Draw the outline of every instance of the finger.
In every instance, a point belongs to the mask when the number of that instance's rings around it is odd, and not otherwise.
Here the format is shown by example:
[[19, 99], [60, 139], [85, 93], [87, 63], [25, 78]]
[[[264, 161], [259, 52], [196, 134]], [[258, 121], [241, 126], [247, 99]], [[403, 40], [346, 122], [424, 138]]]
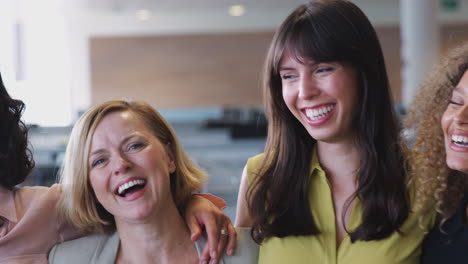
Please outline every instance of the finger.
[[191, 240], [194, 242], [198, 240], [200, 238], [201, 234], [201, 229], [200, 225], [194, 216], [192, 216], [188, 218], [187, 224], [191, 234]]
[[220, 233], [219, 241], [217, 247], [217, 254], [215, 259], [217, 263], [222, 255], [224, 249], [225, 249], [228, 239], [228, 228], [222, 228], [220, 231], [224, 233]]
[[232, 224], [229, 224], [228, 227], [228, 232], [229, 240], [226, 251], [227, 255], [231, 256], [233, 254], [237, 244], [237, 234], [235, 229]]
[[203, 249], [202, 252], [202, 253], [200, 257], [200, 264], [208, 264], [211, 259], [210, 254], [209, 246], [210, 245], [206, 244]]
[[210, 255], [212, 259], [216, 259], [217, 253], [217, 247], [219, 240], [219, 233], [221, 228], [221, 224], [220, 224], [212, 217], [211, 217], [205, 221], [205, 227], [207, 235], [208, 241], [207, 246], [208, 244], [209, 248]]

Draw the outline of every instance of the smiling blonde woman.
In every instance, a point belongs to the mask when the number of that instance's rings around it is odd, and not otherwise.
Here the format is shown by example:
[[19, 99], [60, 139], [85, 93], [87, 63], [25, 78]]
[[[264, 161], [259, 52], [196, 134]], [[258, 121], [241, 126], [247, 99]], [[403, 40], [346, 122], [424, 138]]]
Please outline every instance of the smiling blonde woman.
[[[191, 242], [189, 231], [182, 217], [185, 207], [192, 193], [201, 188], [205, 175], [186, 155], [169, 123], [150, 106], [141, 102], [111, 101], [94, 107], [83, 115], [73, 129], [67, 149], [62, 174], [63, 194], [60, 201], [61, 211], [73, 224], [91, 232], [101, 233], [58, 245], [50, 252], [49, 259], [51, 263], [152, 263], [198, 263], [205, 241]], [[247, 230], [239, 229], [239, 241], [235, 256], [221, 258], [220, 263], [256, 263], [257, 246], [251, 241]]]

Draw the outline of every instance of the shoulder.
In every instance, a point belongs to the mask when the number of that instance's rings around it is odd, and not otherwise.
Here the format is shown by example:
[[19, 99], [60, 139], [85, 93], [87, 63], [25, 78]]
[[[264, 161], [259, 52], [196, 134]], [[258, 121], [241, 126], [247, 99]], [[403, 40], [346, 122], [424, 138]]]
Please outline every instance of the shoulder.
[[258, 263], [259, 249], [259, 245], [252, 239], [251, 234], [251, 228], [240, 227], [236, 227], [237, 235], [237, 246], [235, 251], [232, 256], [223, 256], [224, 263], [227, 264], [251, 264]]
[[50, 187], [40, 186], [35, 186], [15, 187], [14, 191], [16, 195], [20, 195], [22, 197], [32, 198], [36, 197], [49, 196], [56, 197], [60, 194], [61, 189], [60, 185], [56, 184], [54, 184], [54, 185]]
[[51, 264], [55, 263], [59, 264], [64, 263], [70, 264], [77, 263], [100, 263], [97, 261], [106, 259], [109, 261], [115, 259], [119, 244], [119, 238], [117, 233], [108, 235], [104, 234], [96, 234], [87, 236], [55, 245], [50, 252], [48, 259]]
[[37, 186], [27, 187], [18, 187], [14, 189], [15, 200], [24, 210], [41, 208], [41, 210], [45, 211], [54, 210], [60, 194], [61, 190], [60, 185], [55, 184], [50, 187]]
[[257, 155], [249, 158], [247, 162], [247, 165], [255, 165], [260, 166], [260, 165], [263, 161], [265, 159], [266, 155], [265, 153], [261, 153]]
[[468, 258], [468, 252], [466, 249], [468, 238], [468, 228], [465, 223], [466, 219], [466, 210], [468, 193], [465, 194], [465, 199], [461, 202], [459, 207], [455, 214], [450, 217], [445, 223], [443, 223], [442, 229], [436, 224], [426, 237], [422, 245], [422, 263], [465, 263]]
[[248, 159], [247, 162], [246, 166], [246, 170], [249, 182], [251, 182], [254, 176], [258, 174], [259, 170], [261, 167], [266, 156], [266, 154], [265, 153], [261, 153]]

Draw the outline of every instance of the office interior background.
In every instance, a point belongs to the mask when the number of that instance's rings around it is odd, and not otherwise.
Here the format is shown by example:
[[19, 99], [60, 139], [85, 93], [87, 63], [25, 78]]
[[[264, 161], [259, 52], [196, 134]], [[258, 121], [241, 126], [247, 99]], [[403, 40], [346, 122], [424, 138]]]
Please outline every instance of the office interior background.
[[[225, 199], [229, 205], [225, 212], [234, 220], [237, 195], [242, 171], [247, 158], [263, 151], [267, 124], [262, 107], [261, 74], [263, 61], [275, 30], [292, 10], [306, 1], [302, 0], [16, 0], [1, 0], [0, 6], [0, 70], [10, 95], [26, 102], [25, 121], [31, 127], [29, 135], [37, 167], [24, 185], [52, 185], [56, 180], [56, 173], [61, 163], [71, 128], [78, 117], [91, 105], [107, 100], [123, 98], [146, 101], [162, 113], [174, 127], [184, 147], [194, 161], [209, 173], [209, 178], [203, 191], [212, 193]], [[425, 76], [438, 59], [453, 47], [468, 40], [468, 0], [353, 0], [367, 15], [375, 27], [380, 39], [384, 54], [397, 109], [402, 115]]]

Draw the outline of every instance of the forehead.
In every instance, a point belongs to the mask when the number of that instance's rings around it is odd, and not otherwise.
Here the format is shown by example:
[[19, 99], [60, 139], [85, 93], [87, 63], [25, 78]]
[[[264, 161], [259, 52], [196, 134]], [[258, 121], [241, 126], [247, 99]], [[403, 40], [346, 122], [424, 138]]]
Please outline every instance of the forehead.
[[99, 141], [99, 139], [105, 138], [115, 140], [122, 138], [131, 134], [144, 134], [151, 135], [151, 132], [142, 120], [142, 119], [132, 112], [130, 111], [120, 111], [116, 112], [113, 112], [106, 115], [101, 119], [97, 125], [92, 137], [92, 146]]
[[315, 64], [315, 62], [313, 59], [302, 56], [299, 55], [291, 52], [290, 50], [286, 49], [283, 53], [279, 60], [279, 64], [278, 62], [279, 67], [280, 67], [286, 64], [291, 64], [289, 63], [305, 65]]
[[462, 76], [462, 77], [457, 85], [457, 87], [464, 88], [464, 89], [468, 89], [468, 70], [466, 70]]
[[468, 95], [468, 69], [462, 76], [459, 81], [457, 85], [455, 87], [453, 91], [454, 94], [460, 94], [465, 96]]

